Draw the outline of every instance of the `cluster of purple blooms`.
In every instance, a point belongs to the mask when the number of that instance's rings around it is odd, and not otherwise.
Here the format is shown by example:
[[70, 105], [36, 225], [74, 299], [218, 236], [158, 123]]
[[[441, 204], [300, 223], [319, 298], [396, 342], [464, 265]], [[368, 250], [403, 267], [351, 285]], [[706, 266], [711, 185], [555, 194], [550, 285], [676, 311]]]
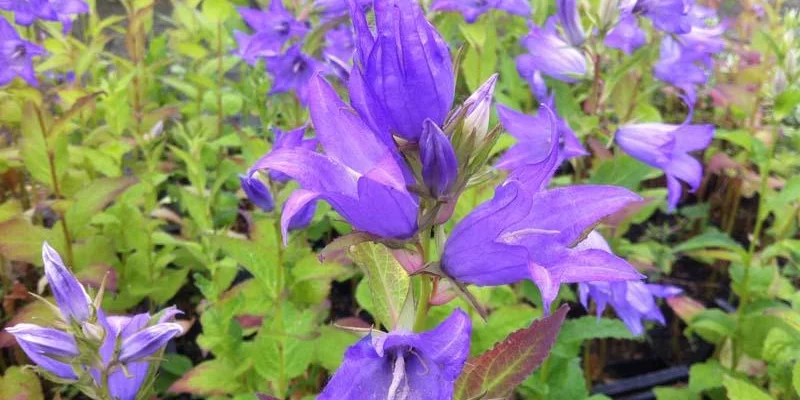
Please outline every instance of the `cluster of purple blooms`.
[[[471, 177], [497, 131], [488, 128], [496, 77], [492, 77], [462, 104], [454, 105], [455, 92], [454, 69], [448, 46], [414, 0], [374, 0], [375, 25], [369, 26], [364, 5], [349, 2], [355, 37], [354, 64], [345, 82], [350, 102], [345, 102], [319, 70], [309, 78], [305, 92], [316, 139], [304, 138], [305, 127], [278, 135], [274, 147], [241, 178], [244, 191], [261, 209], [272, 210], [275, 205], [262, 177], [277, 181], [291, 179], [300, 185], [285, 202], [280, 221], [285, 241], [290, 231], [308, 223], [309, 207], [324, 200], [356, 230], [390, 247], [416, 238], [435, 224], [443, 224], [451, 217], [453, 205]], [[546, 29], [535, 28], [526, 43], [531, 54], [520, 57], [520, 71], [530, 73], [527, 77], [542, 105], [537, 115], [530, 116], [499, 106], [502, 124], [520, 141], [498, 161], [496, 167], [508, 171], [508, 178], [496, 188], [494, 198], [481, 205], [456, 224], [445, 243], [440, 260], [424, 269], [458, 285], [497, 286], [529, 280], [539, 287], [545, 310], [549, 310], [563, 283], [579, 283], [585, 305], [591, 295], [601, 310], [610, 303], [634, 333], [641, 333], [642, 319], [663, 321], [654, 298], [680, 293], [678, 289], [645, 285], [637, 269], [599, 243], [592, 229], [602, 219], [641, 198], [623, 187], [579, 185], [548, 189], [548, 184], [562, 160], [588, 154], [567, 122], [556, 113], [553, 94], [548, 90], [542, 75], [571, 81], [583, 74], [563, 73], [563, 65], [580, 64], [571, 60], [554, 60], [559, 54], [542, 57], [537, 46], [546, 45], [578, 54], [585, 73], [583, 54], [575, 48], [585, 39], [573, 2], [565, 1]], [[432, 332], [413, 333], [400, 329], [387, 333], [373, 332], [346, 351], [344, 362], [321, 394], [321, 399], [380, 398], [449, 398], [469, 351], [470, 319], [458, 310]], [[457, 2], [435, 1], [431, 9], [462, 11], [469, 22], [489, 8], [503, 8], [515, 2]], [[683, 143], [662, 149], [678, 160], [697, 145]]]
[[44, 375], [54, 381], [74, 384], [91, 397], [124, 400], [135, 400], [147, 381], [153, 377], [156, 369], [150, 359], [158, 354], [171, 339], [184, 331], [181, 325], [170, 321], [180, 312], [172, 306], [153, 316], [146, 313], [129, 316], [107, 316], [97, 305], [102, 297], [102, 289], [94, 303], [80, 283], [69, 271], [56, 251], [45, 242], [42, 252], [45, 274], [56, 302], [52, 307], [61, 317], [52, 328], [26, 323], [21, 323], [6, 329], [16, 338], [18, 344]]
[[0, 9], [14, 13], [15, 23], [24, 26], [29, 26], [34, 23], [37, 19], [47, 21], [56, 21], [62, 23], [64, 32], [69, 32], [71, 26], [77, 15], [89, 12], [89, 6], [85, 1], [81, 0], [0, 0]]
[[[350, 69], [349, 65], [354, 49], [351, 25], [342, 19], [347, 15], [347, 0], [317, 0], [314, 7], [321, 12], [323, 21], [328, 25], [334, 25], [326, 30], [325, 35], [326, 44], [321, 54], [322, 61], [302, 51], [303, 38], [311, 31], [310, 21], [297, 19], [294, 14], [285, 8], [282, 0], [272, 0], [267, 10], [247, 8], [239, 8], [239, 14], [245, 22], [254, 32], [250, 35], [238, 31], [234, 33], [238, 48], [235, 53], [249, 64], [254, 66], [262, 59], [265, 63], [267, 71], [273, 78], [273, 85], [269, 94], [294, 92], [301, 104], [306, 104], [308, 84], [312, 76], [318, 73], [330, 73], [346, 79]], [[360, 4], [367, 4], [362, 0], [358, 0]]]

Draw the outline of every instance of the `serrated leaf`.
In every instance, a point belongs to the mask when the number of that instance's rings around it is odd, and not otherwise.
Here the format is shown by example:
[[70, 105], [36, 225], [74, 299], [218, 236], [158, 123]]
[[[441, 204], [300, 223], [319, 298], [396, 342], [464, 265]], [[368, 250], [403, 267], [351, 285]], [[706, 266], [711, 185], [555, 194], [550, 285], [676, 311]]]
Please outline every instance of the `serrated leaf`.
[[723, 379], [723, 382], [726, 389], [729, 400], [773, 400], [773, 398], [757, 387], [746, 381], [726, 375]]
[[278, 268], [282, 268], [278, 261], [277, 252], [277, 247], [264, 243], [235, 238], [223, 235], [217, 235], [212, 239], [222, 250], [251, 273], [263, 288], [265, 296], [271, 299], [276, 299], [280, 291], [283, 284], [279, 278]]
[[367, 279], [372, 297], [372, 303], [378, 319], [392, 331], [398, 324], [402, 309], [409, 291], [410, 278], [405, 270], [394, 257], [389, 249], [382, 244], [367, 242], [350, 247], [350, 257], [364, 272]]
[[454, 399], [470, 399], [482, 396], [486, 398], [503, 398], [524, 381], [546, 359], [563, 323], [569, 309], [568, 305], [563, 305], [552, 315], [533, 322], [529, 327], [514, 332], [493, 348], [479, 356], [468, 360], [456, 384]]
[[6, 370], [0, 381], [0, 394], [4, 400], [43, 400], [44, 398], [40, 381], [36, 373], [31, 370], [16, 366], [12, 366]]

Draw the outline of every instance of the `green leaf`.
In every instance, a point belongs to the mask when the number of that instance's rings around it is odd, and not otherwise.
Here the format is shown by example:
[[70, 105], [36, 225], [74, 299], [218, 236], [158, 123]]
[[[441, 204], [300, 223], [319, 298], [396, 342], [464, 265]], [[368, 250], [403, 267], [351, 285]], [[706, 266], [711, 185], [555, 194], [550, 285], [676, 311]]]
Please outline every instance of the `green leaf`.
[[305, 373], [314, 356], [314, 338], [312, 334], [314, 327], [314, 313], [310, 310], [299, 310], [289, 302], [283, 302], [279, 309], [280, 313], [270, 318], [266, 318], [255, 340], [255, 350], [259, 356], [254, 359], [255, 370], [261, 377], [272, 382], [275, 386], [278, 393], [283, 397], [288, 387], [288, 380], [301, 375]]
[[203, 14], [210, 22], [221, 23], [229, 18], [233, 14], [234, 10], [229, 0], [205, 0], [203, 3], [202, 10]]
[[52, 189], [52, 178], [48, 153], [48, 146], [45, 134], [40, 123], [39, 114], [35, 105], [31, 102], [27, 102], [24, 107], [21, 128], [22, 140], [20, 153], [26, 168], [34, 179], [46, 185]]
[[694, 331], [705, 340], [715, 344], [721, 343], [724, 339], [733, 335], [735, 327], [735, 322], [732, 316], [718, 309], [707, 309], [702, 311], [694, 317], [689, 325], [690, 330]]
[[0, 380], [0, 393], [3, 399], [10, 400], [44, 400], [41, 384], [36, 373], [29, 369], [17, 366], [12, 366], [5, 370], [5, 373]]
[[347, 348], [359, 340], [358, 337], [348, 332], [329, 326], [323, 326], [320, 330], [320, 336], [316, 339], [314, 347], [314, 362], [320, 365], [330, 371], [335, 371], [340, 365], [343, 359], [344, 354]]
[[800, 362], [796, 362], [793, 368], [792, 377], [792, 385], [797, 395], [800, 396]]
[[391, 331], [397, 327], [403, 306], [409, 292], [410, 278], [405, 270], [394, 257], [388, 248], [381, 244], [368, 242], [358, 244], [351, 247], [349, 253], [354, 263], [358, 265], [364, 271], [372, 296], [372, 302], [378, 319]]
[[727, 390], [727, 395], [730, 400], [772, 400], [774, 399], [759, 388], [746, 381], [726, 375], [723, 379], [724, 386]]
[[774, 113], [775, 119], [778, 121], [791, 114], [800, 103], [800, 89], [795, 89], [791, 90], [788, 90], [780, 94], [775, 100]]
[[702, 234], [694, 237], [682, 243], [674, 248], [675, 253], [685, 252], [683, 253], [700, 250], [715, 249], [721, 249], [728, 250], [740, 258], [745, 256], [746, 252], [744, 248], [737, 242], [732, 239], [726, 234], [714, 229], [712, 229]]
[[0, 223], [0, 252], [7, 260], [20, 261], [38, 265], [41, 261], [41, 251], [43, 242], [47, 240], [50, 235], [50, 231], [41, 227], [32, 225], [27, 220], [20, 218], [16, 218]]
[[20, 202], [15, 199], [7, 199], [4, 203], [0, 204], [0, 222], [4, 222], [9, 220], [20, 215], [23, 211]]
[[697, 399], [697, 395], [696, 395], [689, 390], [685, 388], [663, 387], [657, 387], [653, 389], [653, 393], [655, 394], [656, 400], [693, 400]]
[[603, 338], [624, 339], [636, 339], [622, 321], [615, 319], [604, 318], [598, 319], [592, 316], [586, 316], [575, 319], [571, 319], [565, 322], [558, 337], [558, 342], [581, 342], [591, 339]]
[[633, 158], [626, 155], [619, 155], [615, 157], [607, 160], [601, 161], [594, 173], [589, 179], [589, 183], [615, 185], [622, 186], [633, 190], [637, 190], [641, 182], [646, 179], [650, 178], [650, 175], [656, 173], [657, 170]]
[[137, 182], [137, 179], [132, 177], [126, 177], [122, 178], [106, 178], [96, 180], [75, 194], [75, 201], [67, 211], [65, 217], [67, 221], [74, 238], [82, 238], [89, 227], [89, 222], [93, 216], [97, 214], [110, 204], [113, 200], [133, 184]]
[[525, 304], [517, 304], [500, 308], [491, 313], [486, 324], [479, 325], [473, 328], [472, 343], [470, 350], [471, 355], [476, 355], [488, 350], [498, 342], [513, 332], [520, 329], [525, 328], [528, 322], [541, 315], [541, 312]]
[[239, 392], [243, 390], [235, 375], [231, 373], [231, 369], [228, 364], [222, 360], [215, 359], [215, 360], [206, 361], [196, 366], [171, 385], [167, 392], [176, 393], [187, 393], [199, 396], [225, 395]]
[[274, 243], [258, 242], [235, 238], [224, 235], [217, 235], [213, 239], [216, 244], [227, 254], [235, 260], [251, 273], [264, 289], [264, 295], [270, 299], [276, 299], [283, 285], [279, 278], [279, 268], [282, 268], [277, 257], [278, 253], [278, 249]]
[[492, 349], [479, 356], [468, 360], [456, 384], [454, 399], [470, 399], [482, 396], [486, 398], [502, 398], [508, 395], [530, 375], [546, 359], [564, 321], [569, 307], [564, 305], [552, 315], [535, 321], [527, 328], [514, 332]]
[[473, 25], [461, 24], [461, 29], [470, 44], [466, 51], [461, 65], [467, 86], [470, 91], [476, 91], [497, 69], [498, 58], [497, 55], [497, 34], [493, 25], [471, 24]]
[[722, 387], [723, 385], [722, 377], [725, 371], [718, 361], [713, 360], [702, 363], [695, 364], [690, 368], [689, 377], [689, 387], [692, 392], [699, 394], [707, 390]]

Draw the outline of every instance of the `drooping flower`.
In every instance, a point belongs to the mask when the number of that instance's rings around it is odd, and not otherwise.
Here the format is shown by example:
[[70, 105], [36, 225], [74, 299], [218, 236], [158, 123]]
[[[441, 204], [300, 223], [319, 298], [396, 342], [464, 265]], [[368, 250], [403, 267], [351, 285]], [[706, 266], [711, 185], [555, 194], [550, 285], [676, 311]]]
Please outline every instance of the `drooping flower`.
[[558, 294], [560, 284], [591, 281], [620, 281], [640, 279], [640, 274], [624, 260], [607, 252], [591, 249], [584, 250], [573, 248], [586, 232], [602, 218], [619, 210], [632, 201], [640, 200], [638, 196], [624, 188], [608, 186], [582, 185], [543, 190], [543, 182], [549, 178], [553, 163], [542, 165], [543, 172], [533, 181], [523, 183], [518, 180], [508, 180], [497, 188], [493, 199], [479, 206], [455, 226], [445, 245], [441, 262], [442, 272], [457, 281], [484, 286], [509, 284], [529, 279], [539, 287], [546, 310]]
[[325, 154], [321, 154], [302, 147], [282, 148], [269, 153], [256, 163], [253, 168], [279, 171], [297, 181], [301, 187], [290, 196], [283, 210], [282, 225], [285, 240], [290, 220], [309, 203], [318, 199], [325, 200], [357, 230], [367, 232], [383, 238], [406, 239], [416, 234], [418, 199], [407, 190], [407, 178], [410, 174], [405, 164], [400, 161], [395, 148], [384, 143], [364, 122], [359, 115], [342, 101], [331, 86], [318, 74], [310, 82], [309, 105], [312, 121]]
[[692, 28], [689, 13], [693, 0], [623, 0], [620, 6], [621, 14], [634, 14], [641, 15], [651, 20], [655, 28], [670, 33], [680, 34], [689, 32]]
[[[314, 151], [320, 143], [316, 138], [305, 138], [306, 124], [297, 128], [285, 131], [277, 127], [272, 128], [274, 139], [272, 147], [270, 151], [274, 151], [285, 148], [294, 148], [299, 147]], [[278, 171], [270, 171], [269, 175], [270, 179], [279, 182], [286, 182], [292, 179], [289, 176]]]
[[252, 203], [254, 205], [266, 212], [271, 212], [274, 208], [274, 199], [268, 187], [256, 176], [249, 174], [241, 174], [239, 176], [241, 188], [245, 193], [247, 197]]
[[458, 161], [455, 152], [449, 139], [435, 123], [427, 119], [424, 123], [423, 131], [419, 141], [423, 181], [433, 196], [440, 197], [449, 193], [458, 178]]
[[[582, 304], [588, 311], [590, 298], [594, 300], [596, 307], [595, 311], [598, 318], [602, 315], [607, 305], [611, 305], [619, 318], [623, 321], [634, 336], [640, 335], [644, 332], [643, 321], [647, 320], [657, 322], [663, 325], [665, 320], [656, 302], [656, 298], [663, 298], [677, 296], [683, 292], [678, 287], [650, 284], [640, 281], [625, 281], [623, 282], [585, 282], [579, 283], [579, 296]], [[585, 249], [596, 249], [611, 253], [607, 242], [598, 232], [592, 231], [577, 247]]]
[[558, 20], [564, 31], [567, 41], [573, 46], [579, 46], [584, 43], [585, 37], [579, 13], [577, 1], [575, 0], [558, 0], [556, 3]]
[[63, 320], [68, 323], [73, 322], [81, 323], [91, 318], [92, 310], [91, 300], [84, 288], [66, 267], [58, 253], [45, 241], [42, 250], [42, 255], [45, 275], [48, 282], [49, 283]]
[[478, 17], [492, 9], [501, 10], [514, 15], [518, 15], [524, 17], [531, 17], [532, 11], [529, 1], [523, 0], [435, 0], [431, 6], [431, 11], [443, 11], [458, 12], [462, 14], [466, 22], [470, 23], [474, 23]]
[[625, 125], [620, 127], [616, 133], [615, 138], [621, 149], [633, 157], [653, 167], [661, 169], [667, 176], [668, 200], [669, 209], [674, 210], [680, 198], [681, 192], [681, 186], [680, 181], [686, 182], [693, 192], [700, 186], [702, 175], [702, 165], [688, 153], [692, 151], [700, 151], [709, 146], [714, 134], [714, 126], [709, 124], [693, 125], [688, 122], [680, 125], [657, 123], [646, 123]]
[[428, 400], [452, 400], [455, 382], [461, 372], [469, 354], [471, 323], [469, 316], [458, 308], [449, 317], [433, 330], [421, 333], [398, 331], [387, 333], [374, 333], [362, 339], [346, 351], [343, 362], [318, 398], [320, 400], [391, 399]]
[[527, 49], [527, 53], [518, 56], [516, 62], [518, 71], [523, 78], [530, 79], [536, 71], [565, 82], [575, 82], [587, 73], [587, 66], [584, 54], [578, 49], [572, 46], [559, 36], [556, 30], [556, 19], [552, 16], [543, 28], [532, 24], [530, 33], [521, 40], [521, 44]]
[[407, 140], [416, 141], [422, 133], [423, 123], [427, 118], [441, 126], [449, 112], [455, 95], [455, 83], [452, 63], [448, 47], [440, 35], [428, 21], [416, 1], [408, 0], [375, 0], [374, 4], [376, 24], [376, 33], [372, 32], [367, 23], [365, 13], [357, 7], [351, 7], [351, 14], [356, 34], [356, 64], [350, 75], [349, 86], [352, 105], [387, 144], [393, 143], [390, 135], [397, 135]]
[[270, 95], [281, 93], [294, 92], [302, 104], [306, 104], [309, 82], [316, 73], [323, 70], [324, 66], [317, 60], [301, 52], [300, 45], [293, 45], [283, 54], [266, 58], [267, 62], [266, 69], [273, 78], [273, 85], [269, 93]]
[[0, 86], [8, 85], [15, 77], [19, 77], [26, 81], [30, 86], [38, 86], [38, 81], [36, 77], [32, 62], [32, 58], [36, 56], [41, 56], [45, 54], [44, 49], [30, 42], [21, 39], [14, 27], [4, 19], [0, 17]]
[[646, 36], [644, 31], [640, 28], [636, 17], [630, 14], [620, 16], [618, 24], [610, 30], [604, 41], [606, 46], [624, 51], [626, 54], [630, 54], [634, 51], [642, 46], [646, 43]]

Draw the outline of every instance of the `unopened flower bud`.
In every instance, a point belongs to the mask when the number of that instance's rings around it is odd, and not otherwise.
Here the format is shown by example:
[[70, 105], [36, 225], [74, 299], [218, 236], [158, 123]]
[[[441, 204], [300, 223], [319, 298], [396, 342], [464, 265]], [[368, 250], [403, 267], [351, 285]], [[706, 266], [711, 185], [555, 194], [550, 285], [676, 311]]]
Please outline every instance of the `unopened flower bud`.
[[452, 145], [449, 139], [442, 131], [436, 123], [431, 120], [426, 120], [423, 125], [423, 129], [419, 144], [422, 164], [422, 174], [425, 185], [433, 196], [440, 197], [450, 192], [456, 182], [458, 175], [458, 161]]
[[45, 274], [63, 318], [68, 324], [72, 321], [83, 322], [89, 319], [92, 313], [91, 300], [84, 288], [66, 267], [58, 253], [46, 241], [43, 246], [42, 252]]
[[773, 92], [776, 95], [784, 92], [788, 84], [787, 78], [786, 74], [782, 68], [777, 68], [774, 75], [772, 84]]
[[105, 330], [99, 325], [87, 322], [85, 322], [81, 325], [82, 331], [84, 336], [89, 339], [94, 341], [98, 341], [98, 342], [103, 340], [105, 335]]
[[124, 363], [132, 362], [152, 355], [165, 346], [170, 339], [183, 332], [183, 328], [178, 323], [160, 323], [144, 329], [123, 340], [119, 357], [119, 361]]
[[271, 212], [274, 208], [274, 201], [269, 189], [263, 182], [256, 177], [251, 175], [239, 175], [241, 186], [250, 201], [256, 206], [266, 212]]
[[619, 0], [601, 0], [598, 11], [600, 27], [604, 29], [610, 27], [614, 23], [616, 19], [619, 14]]

